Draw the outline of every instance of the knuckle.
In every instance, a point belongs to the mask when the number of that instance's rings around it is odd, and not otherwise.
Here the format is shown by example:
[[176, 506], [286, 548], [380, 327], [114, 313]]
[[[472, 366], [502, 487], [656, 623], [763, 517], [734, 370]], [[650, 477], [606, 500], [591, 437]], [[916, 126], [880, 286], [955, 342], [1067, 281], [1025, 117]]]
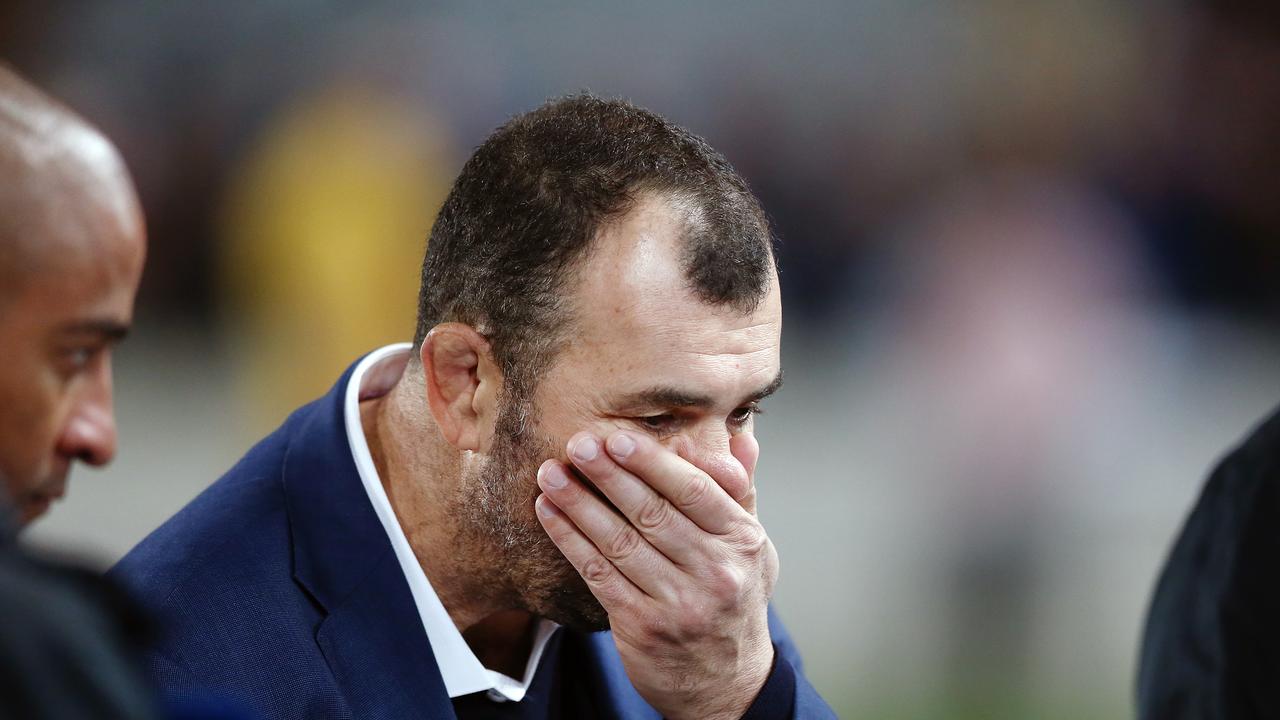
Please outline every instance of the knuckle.
[[712, 634], [715, 628], [715, 614], [706, 601], [705, 597], [693, 598], [683, 598], [676, 604], [677, 609], [675, 617], [677, 621], [668, 627], [666, 639], [670, 642], [678, 644], [685, 644]]
[[702, 473], [689, 472], [680, 486], [681, 488], [675, 499], [678, 505], [687, 508], [696, 507], [705, 502], [710, 491], [710, 482]]
[[746, 573], [736, 566], [729, 564], [719, 564], [711, 571], [709, 581], [709, 590], [713, 596], [723, 604], [735, 604], [741, 597], [746, 587]]
[[642, 531], [657, 531], [669, 524], [671, 516], [671, 506], [662, 498], [655, 494], [646, 500], [639, 509], [636, 516], [636, 524]]
[[606, 585], [613, 577], [613, 567], [605, 558], [599, 557], [592, 557], [584, 562], [582, 568], [581, 573], [584, 579], [590, 584], [600, 586]]
[[679, 646], [684, 640], [683, 635], [679, 628], [679, 623], [669, 616], [657, 613], [646, 613], [638, 618], [636, 625], [631, 631], [631, 642], [645, 655], [649, 657], [663, 657], [673, 647]]
[[649, 613], [645, 618], [643, 626], [644, 630], [643, 634], [647, 643], [651, 648], [656, 649], [661, 646], [674, 642], [678, 639], [673, 631], [672, 619], [659, 613]]
[[768, 537], [761, 526], [753, 519], [738, 521], [730, 531], [730, 541], [735, 550], [743, 555], [750, 557], [758, 557], [765, 553], [770, 544]]
[[617, 531], [606, 545], [607, 549], [605, 554], [614, 559], [623, 560], [631, 557], [636, 554], [640, 547], [642, 540], [639, 534], [634, 528], [624, 525]]

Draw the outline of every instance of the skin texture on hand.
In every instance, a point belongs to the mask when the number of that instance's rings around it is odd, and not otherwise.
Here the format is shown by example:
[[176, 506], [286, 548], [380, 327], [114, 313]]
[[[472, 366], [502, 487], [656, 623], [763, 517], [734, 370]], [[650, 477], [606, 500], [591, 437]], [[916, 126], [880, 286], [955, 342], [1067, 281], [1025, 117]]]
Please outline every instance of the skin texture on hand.
[[537, 511], [544, 528], [606, 610], [623, 665], [640, 695], [668, 718], [739, 718], [749, 708], [772, 669], [773, 651], [767, 623], [767, 606], [779, 571], [776, 551], [756, 516], [753, 475], [760, 448], [749, 431], [732, 436], [729, 450], [736, 461], [717, 468], [699, 468], [643, 432], [613, 431], [604, 442], [588, 432], [570, 438], [567, 451], [574, 468], [608, 499], [606, 503], [564, 464], [550, 459], [539, 468]]

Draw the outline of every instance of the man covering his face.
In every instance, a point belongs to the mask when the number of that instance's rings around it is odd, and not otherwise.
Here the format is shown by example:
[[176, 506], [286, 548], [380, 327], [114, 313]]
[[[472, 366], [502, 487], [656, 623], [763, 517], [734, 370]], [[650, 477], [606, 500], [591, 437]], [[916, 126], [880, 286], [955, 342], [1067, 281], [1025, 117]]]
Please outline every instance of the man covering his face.
[[152, 654], [152, 671], [173, 692], [211, 686], [240, 693], [268, 717], [667, 717], [671, 718], [830, 717], [830, 711], [804, 679], [794, 646], [767, 607], [778, 570], [777, 556], [755, 513], [753, 418], [762, 400], [779, 387], [781, 311], [770, 229], [758, 202], [726, 161], [699, 138], [631, 104], [582, 95], [551, 102], [499, 128], [467, 161], [433, 227], [424, 261], [414, 342], [377, 349], [348, 370], [327, 397], [301, 409], [218, 482], [129, 554], [115, 571], [168, 622], [169, 636]]

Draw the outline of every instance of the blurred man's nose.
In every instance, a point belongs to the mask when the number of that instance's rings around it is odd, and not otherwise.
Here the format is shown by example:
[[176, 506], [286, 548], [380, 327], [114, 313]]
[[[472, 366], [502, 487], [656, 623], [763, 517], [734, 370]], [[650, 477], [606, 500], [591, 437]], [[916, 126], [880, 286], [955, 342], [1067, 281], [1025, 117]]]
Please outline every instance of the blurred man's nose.
[[104, 369], [103, 374], [78, 401], [63, 430], [57, 451], [64, 457], [82, 461], [95, 466], [107, 465], [116, 453], [117, 432], [113, 409], [110, 369]]

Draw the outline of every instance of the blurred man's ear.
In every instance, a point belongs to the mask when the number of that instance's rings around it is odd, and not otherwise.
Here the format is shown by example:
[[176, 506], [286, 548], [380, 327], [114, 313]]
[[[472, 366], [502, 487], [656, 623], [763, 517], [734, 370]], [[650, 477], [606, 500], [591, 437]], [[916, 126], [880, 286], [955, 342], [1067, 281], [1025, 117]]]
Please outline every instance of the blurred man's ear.
[[437, 325], [425, 336], [420, 352], [429, 409], [444, 438], [459, 450], [483, 451], [487, 448], [493, 433], [497, 410], [497, 401], [503, 382], [502, 374], [492, 356], [488, 341], [473, 328], [465, 324], [451, 322]]

